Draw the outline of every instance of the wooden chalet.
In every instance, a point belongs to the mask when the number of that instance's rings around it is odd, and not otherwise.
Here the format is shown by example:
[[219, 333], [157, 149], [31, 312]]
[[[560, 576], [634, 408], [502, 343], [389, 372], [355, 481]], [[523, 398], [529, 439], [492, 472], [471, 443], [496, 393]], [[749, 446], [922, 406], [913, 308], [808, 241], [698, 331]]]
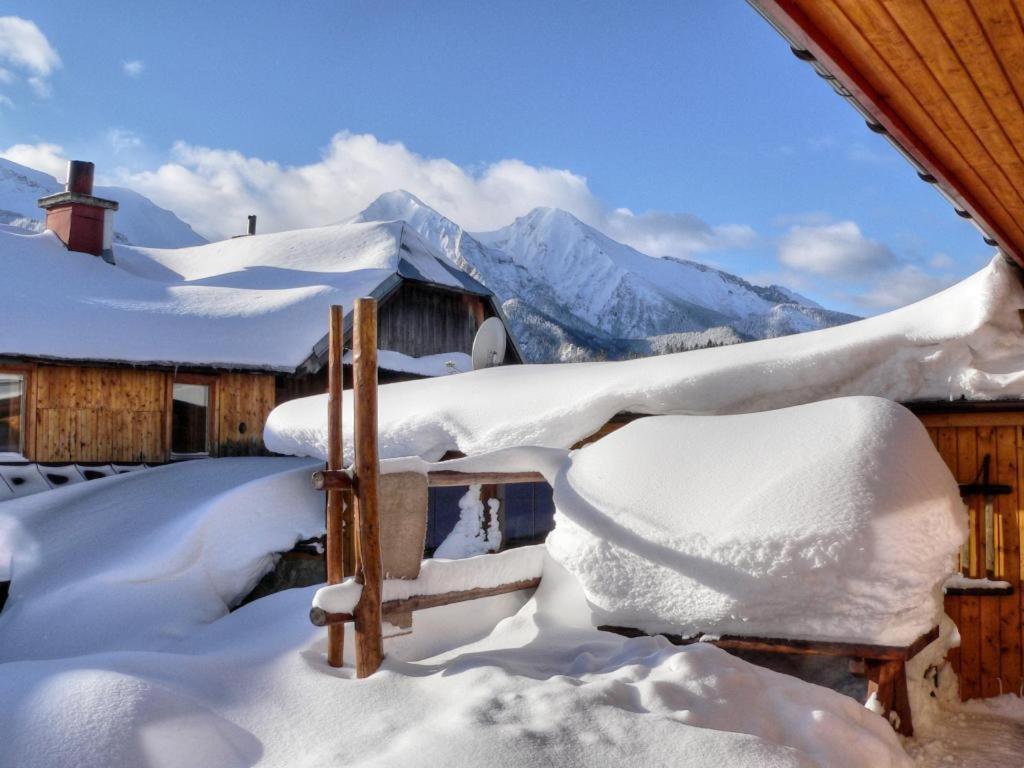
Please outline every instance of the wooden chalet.
[[[425, 251], [422, 243], [402, 225], [395, 240], [390, 270], [372, 285], [360, 281], [348, 298], [335, 292], [304, 307], [307, 323], [291, 328], [283, 312], [275, 335], [284, 333], [301, 363], [284, 366], [270, 352], [261, 361], [261, 346], [269, 325], [253, 326], [251, 337], [244, 333], [232, 343], [246, 347], [247, 362], [208, 363], [200, 356], [190, 357], [188, 336], [203, 325], [177, 327], [173, 317], [151, 333], [154, 351], [170, 338], [178, 339], [180, 352], [153, 352], [154, 363], [123, 352], [127, 345], [112, 336], [107, 344], [92, 327], [55, 329], [53, 334], [81, 335], [83, 353], [76, 355], [74, 338], [55, 355], [51, 348], [28, 339], [28, 326], [47, 322], [47, 307], [27, 304], [24, 318], [11, 320], [0, 332], [0, 461], [157, 463], [200, 456], [239, 455], [261, 452], [263, 426], [274, 405], [296, 396], [326, 392], [326, 346], [329, 306], [369, 293], [380, 303], [380, 345], [411, 364], [380, 369], [381, 382], [423, 376], [414, 359], [432, 355], [457, 355], [464, 371], [476, 329], [487, 317], [504, 317], [494, 296], [478, 281]], [[104, 257], [111, 265], [96, 263], [112, 275], [131, 254], [111, 246], [109, 234], [116, 203], [92, 197], [92, 164], [73, 162], [66, 191], [39, 202], [47, 211], [47, 226], [67, 248], [66, 258], [82, 259], [85, 252]], [[47, 299], [61, 305], [61, 293], [75, 278], [51, 275]], [[275, 234], [228, 240], [235, 252]], [[523, 362], [514, 340], [508, 346], [505, 363]], [[222, 244], [193, 248], [198, 259]], [[349, 338], [351, 334], [351, 313], [344, 319]], [[0, 260], [7, 244], [0, 242]], [[197, 351], [205, 340], [195, 338]]]

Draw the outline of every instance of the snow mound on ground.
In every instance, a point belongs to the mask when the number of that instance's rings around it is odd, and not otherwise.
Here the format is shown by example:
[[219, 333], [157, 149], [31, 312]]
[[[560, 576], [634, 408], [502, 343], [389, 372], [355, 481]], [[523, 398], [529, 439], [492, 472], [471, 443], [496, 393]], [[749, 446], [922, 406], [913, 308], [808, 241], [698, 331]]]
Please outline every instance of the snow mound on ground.
[[224, 615], [274, 564], [274, 553], [288, 550], [297, 541], [323, 530], [323, 494], [310, 488], [310, 462], [277, 458], [239, 458], [196, 461], [102, 479], [4, 503], [0, 518], [1, 547], [11, 554], [11, 592], [0, 618], [0, 660], [46, 658], [122, 649], [159, 648]]
[[907, 644], [937, 625], [943, 612], [942, 582], [954, 568], [967, 524], [957, 485], [919, 421], [903, 407], [881, 398], [841, 398], [767, 413], [714, 417], [684, 416], [641, 419], [572, 455], [569, 466], [555, 481], [556, 527], [548, 539], [549, 552], [581, 582], [595, 611], [595, 622], [691, 635], [698, 632]]
[[[433, 460], [453, 450], [471, 454], [520, 444], [567, 448], [592, 434], [618, 412], [654, 414], [715, 414], [756, 412], [846, 395], [874, 395], [898, 401], [1013, 398], [1024, 397], [1024, 351], [1020, 343], [1024, 290], [1014, 268], [998, 256], [983, 270], [943, 292], [905, 308], [840, 327], [758, 342], [620, 362], [514, 366], [486, 369], [452, 377], [382, 386], [379, 395], [380, 448], [384, 457], [417, 455]], [[263, 435], [268, 448], [279, 453], [325, 457], [327, 440], [326, 394], [283, 403], [272, 412]], [[346, 399], [345, 429], [352, 429], [351, 398]]]
[[[424, 764], [510, 768], [526, 765], [727, 765], [731, 768], [796, 767], [876, 768], [909, 766], [896, 735], [884, 720], [845, 696], [749, 664], [710, 646], [674, 647], [661, 638], [626, 639], [590, 628], [578, 585], [549, 560], [541, 587], [530, 601], [512, 594], [415, 613], [415, 633], [387, 641], [384, 668], [368, 680], [355, 680], [351, 667], [333, 671], [324, 664], [325, 632], [307, 623], [311, 589], [290, 590], [256, 601], [193, 632], [175, 646], [38, 661], [10, 662], [0, 666], [0, 740], [4, 747], [0, 763], [26, 768], [172, 766], [406, 766]], [[351, 659], [351, 631], [346, 654]]]

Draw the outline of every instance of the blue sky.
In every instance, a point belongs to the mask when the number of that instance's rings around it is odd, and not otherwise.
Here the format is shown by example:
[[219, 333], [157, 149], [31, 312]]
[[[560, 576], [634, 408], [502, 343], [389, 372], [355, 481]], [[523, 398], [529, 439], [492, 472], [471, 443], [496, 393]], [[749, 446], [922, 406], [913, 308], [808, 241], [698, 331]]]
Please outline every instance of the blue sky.
[[744, 2], [501, 3], [273, 2], [164, 3], [6, 0], [0, 30], [0, 155], [53, 172], [67, 156], [95, 160], [102, 180], [129, 185], [176, 211], [206, 236], [221, 237], [243, 228], [245, 211], [260, 213], [262, 229], [327, 224], [355, 213], [382, 191], [403, 186], [471, 230], [496, 228], [537, 205], [557, 205], [647, 252], [696, 258], [758, 281], [778, 280], [832, 307], [868, 314], [915, 299], [979, 268], [991, 254], [978, 235], [828, 88]]

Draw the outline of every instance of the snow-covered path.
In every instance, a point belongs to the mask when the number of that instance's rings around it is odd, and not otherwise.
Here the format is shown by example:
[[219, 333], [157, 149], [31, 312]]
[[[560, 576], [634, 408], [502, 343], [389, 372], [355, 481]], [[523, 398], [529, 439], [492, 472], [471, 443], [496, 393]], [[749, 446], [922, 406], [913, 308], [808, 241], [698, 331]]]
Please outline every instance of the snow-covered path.
[[947, 768], [952, 765], [961, 768], [1018, 768], [1024, 765], [1024, 701], [1008, 695], [999, 699], [971, 702], [961, 711], [932, 723], [915, 737], [904, 741], [904, 747], [916, 765], [922, 768]]

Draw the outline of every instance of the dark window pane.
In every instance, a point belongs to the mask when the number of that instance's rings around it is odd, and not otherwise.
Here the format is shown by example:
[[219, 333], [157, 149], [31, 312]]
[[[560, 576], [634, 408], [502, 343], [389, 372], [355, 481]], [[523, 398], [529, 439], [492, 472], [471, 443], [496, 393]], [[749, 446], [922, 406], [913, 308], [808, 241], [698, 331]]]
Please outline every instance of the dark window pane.
[[504, 494], [506, 529], [505, 534], [506, 541], [535, 538], [535, 534], [532, 485], [527, 483], [504, 485]]
[[19, 374], [0, 373], [0, 453], [21, 453], [22, 445], [24, 401], [23, 392], [24, 377]]
[[209, 449], [208, 440], [208, 421], [209, 387], [205, 385], [174, 383], [173, 388], [172, 421], [172, 453], [178, 455], [207, 453]]

